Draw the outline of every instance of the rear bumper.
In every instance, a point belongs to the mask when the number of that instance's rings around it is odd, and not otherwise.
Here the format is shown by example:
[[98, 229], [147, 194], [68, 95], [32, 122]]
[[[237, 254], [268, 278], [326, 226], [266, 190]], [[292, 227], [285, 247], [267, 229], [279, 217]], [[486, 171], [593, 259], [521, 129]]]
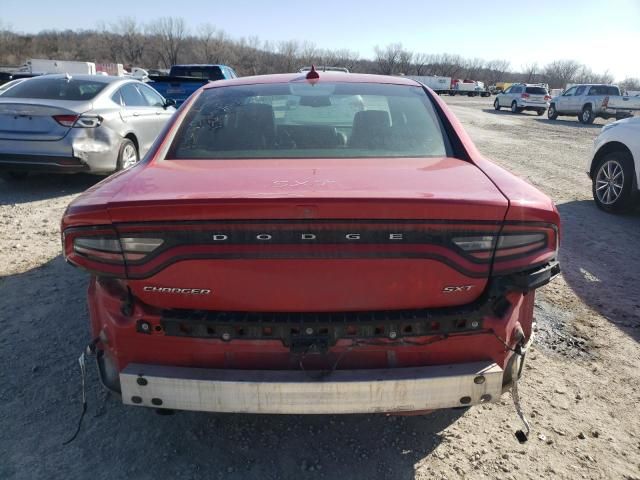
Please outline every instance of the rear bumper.
[[41, 155], [6, 153], [0, 153], [0, 170], [11, 171], [33, 171], [55, 173], [74, 173], [89, 171], [89, 166], [80, 159], [72, 156]]
[[293, 371], [237, 370], [208, 369], [140, 364], [130, 364], [120, 374], [123, 403], [130, 405], [197, 411], [273, 414], [329, 414], [406, 412], [468, 406], [498, 400], [502, 392], [504, 371], [496, 364], [489, 361], [460, 364], [406, 368], [362, 370], [337, 370], [320, 379], [314, 377], [318, 372]]
[[544, 102], [542, 103], [534, 102], [521, 101], [517, 103], [519, 108], [523, 108], [529, 110], [545, 109], [549, 107], [549, 102]]

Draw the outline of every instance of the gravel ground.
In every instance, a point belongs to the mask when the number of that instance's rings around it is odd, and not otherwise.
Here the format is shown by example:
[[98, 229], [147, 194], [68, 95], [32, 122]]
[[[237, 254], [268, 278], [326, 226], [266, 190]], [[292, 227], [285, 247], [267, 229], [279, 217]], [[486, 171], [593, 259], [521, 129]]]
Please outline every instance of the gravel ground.
[[614, 217], [598, 211], [590, 197], [590, 183], [582, 170], [602, 121], [587, 127], [570, 118], [552, 123], [532, 114], [515, 115], [491, 110], [492, 99], [446, 98], [483, 153], [542, 189], [557, 202], [563, 219], [562, 277], [539, 292], [536, 308], [538, 338], [519, 389], [525, 411], [530, 416], [534, 431], [529, 442], [520, 446], [512, 433], [520, 427], [509, 393], [499, 403], [463, 410], [441, 411], [426, 416], [406, 417], [364, 416], [263, 416], [187, 413], [161, 417], [151, 410], [126, 407], [100, 389], [93, 364], [89, 369], [88, 398], [89, 408], [80, 436], [67, 447], [61, 443], [73, 433], [80, 412], [77, 356], [89, 339], [85, 298], [86, 274], [65, 265], [60, 256], [59, 220], [69, 200], [98, 180], [87, 176], [60, 177], [35, 176], [22, 183], [0, 183], [0, 478], [30, 479], [51, 478], [127, 478], [144, 479], [249, 478], [272, 479], [321, 478], [438, 478], [591, 478], [640, 479], [640, 373], [640, 300], [635, 282], [640, 272], [640, 213]]

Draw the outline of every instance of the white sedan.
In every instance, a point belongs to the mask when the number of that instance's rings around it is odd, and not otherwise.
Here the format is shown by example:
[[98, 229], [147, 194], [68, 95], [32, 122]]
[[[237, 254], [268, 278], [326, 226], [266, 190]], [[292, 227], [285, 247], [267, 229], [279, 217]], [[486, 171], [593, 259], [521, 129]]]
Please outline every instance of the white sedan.
[[604, 126], [594, 142], [593, 154], [587, 166], [587, 172], [592, 180], [592, 190], [594, 199], [599, 208], [609, 212], [620, 212], [631, 209], [637, 201], [639, 195], [640, 175], [640, 117], [634, 117], [614, 122]]

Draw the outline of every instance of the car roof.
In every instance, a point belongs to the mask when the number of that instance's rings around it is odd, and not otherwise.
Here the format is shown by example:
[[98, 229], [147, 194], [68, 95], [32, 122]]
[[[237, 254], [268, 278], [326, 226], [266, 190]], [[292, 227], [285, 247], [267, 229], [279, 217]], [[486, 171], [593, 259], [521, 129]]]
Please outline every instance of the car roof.
[[[422, 86], [414, 80], [400, 76], [375, 75], [371, 74], [352, 74], [346, 75], [342, 72], [328, 72], [318, 71], [319, 77], [316, 82], [364, 83], [393, 84], [411, 86]], [[223, 80], [212, 82], [204, 86], [204, 89], [218, 88], [228, 86], [236, 86], [258, 84], [268, 84], [285, 83], [306, 80], [306, 73], [293, 73], [289, 74], [276, 74], [241, 77], [235, 79]]]
[[[93, 81], [107, 84], [125, 80], [135, 80], [134, 78], [103, 75], [97, 75], [81, 74], [79, 75], [69, 74], [69, 77], [73, 80], [80, 80]], [[32, 78], [33, 80], [57, 78], [67, 78], [67, 74], [47, 74], [33, 77]]]

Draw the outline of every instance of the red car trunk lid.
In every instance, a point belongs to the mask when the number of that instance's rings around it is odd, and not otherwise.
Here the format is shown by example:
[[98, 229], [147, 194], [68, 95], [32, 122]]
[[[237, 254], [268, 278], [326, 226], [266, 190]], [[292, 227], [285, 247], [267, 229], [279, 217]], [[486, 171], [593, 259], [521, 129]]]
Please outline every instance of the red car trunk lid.
[[490, 259], [477, 260], [452, 247], [451, 236], [473, 233], [497, 234], [509, 203], [482, 171], [470, 163], [453, 158], [393, 159], [164, 161], [147, 167], [131, 178], [109, 203], [109, 213], [121, 237], [142, 236], [163, 238], [163, 247], [143, 260], [130, 260], [127, 265], [128, 282], [135, 296], [146, 303], [163, 308], [260, 311], [347, 311], [436, 307], [467, 304], [481, 294], [490, 271]]

